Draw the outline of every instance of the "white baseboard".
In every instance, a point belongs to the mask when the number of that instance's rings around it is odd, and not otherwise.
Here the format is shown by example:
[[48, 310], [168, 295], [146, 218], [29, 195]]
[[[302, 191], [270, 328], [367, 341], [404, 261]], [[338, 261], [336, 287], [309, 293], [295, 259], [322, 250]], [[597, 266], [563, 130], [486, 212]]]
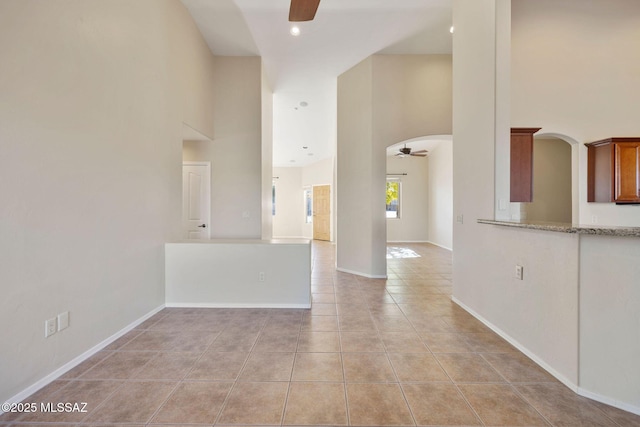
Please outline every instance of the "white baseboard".
[[427, 240], [415, 240], [417, 241], [409, 240], [402, 240], [398, 241], [392, 240], [387, 240], [387, 244], [391, 244], [412, 243], [422, 243], [429, 244], [445, 249], [452, 252], [452, 248], [447, 247], [431, 241]]
[[364, 273], [346, 269], [336, 267], [336, 270], [342, 272], [356, 275], [368, 278], [377, 279], [386, 279], [388, 275], [371, 275]]
[[453, 249], [439, 244], [431, 241], [430, 241], [426, 243], [428, 243], [433, 245], [444, 249], [452, 252], [453, 250]]
[[453, 296], [452, 301], [458, 305], [481, 322], [516, 348], [557, 379], [573, 391], [577, 393], [579, 386], [556, 370], [510, 336], [477, 313]]
[[510, 336], [477, 313], [453, 296], [452, 301], [458, 305], [512, 345], [561, 382], [570, 389], [579, 395], [635, 414], [640, 415], [640, 407], [636, 406], [605, 396], [589, 391], [579, 386], [564, 376]]
[[302, 309], [307, 309], [311, 308], [311, 304], [258, 304], [236, 303], [165, 303], [166, 307], [171, 308], [279, 308]]
[[623, 402], [617, 400], [606, 396], [591, 392], [579, 386], [578, 390], [578, 394], [584, 397], [612, 406], [637, 415], [640, 415], [640, 407], [636, 406]]
[[[52, 382], [70, 370], [86, 360], [122, 336], [129, 332], [142, 323], [163, 309], [166, 306], [163, 304], [125, 327], [108, 338], [81, 354], [46, 376], [7, 400], [7, 403], [16, 403], [20, 402], [34, 393]], [[0, 415], [4, 412], [0, 408]]]
[[431, 243], [425, 240], [387, 240], [387, 243], [391, 243], [395, 244], [400, 243]]

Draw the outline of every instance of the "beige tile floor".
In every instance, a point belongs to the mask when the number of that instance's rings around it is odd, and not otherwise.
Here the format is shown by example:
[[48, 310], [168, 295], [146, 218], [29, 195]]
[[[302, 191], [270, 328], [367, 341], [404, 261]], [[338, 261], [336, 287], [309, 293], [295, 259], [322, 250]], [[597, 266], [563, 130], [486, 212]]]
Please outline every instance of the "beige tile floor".
[[[315, 242], [313, 247], [312, 310], [238, 309], [166, 309], [26, 400], [30, 402], [87, 402], [88, 413], [58, 413], [6, 414], [0, 418], [2, 425], [62, 427], [68, 425], [188, 426], [207, 425], [336, 425], [379, 426], [385, 425], [608, 426], [640, 426], [640, 417], [582, 398], [569, 390], [451, 301], [451, 253], [427, 244], [392, 245], [419, 253], [417, 258], [388, 259], [389, 280], [373, 280], [334, 271], [335, 250], [332, 244]], [[390, 248], [396, 256], [402, 250]]]

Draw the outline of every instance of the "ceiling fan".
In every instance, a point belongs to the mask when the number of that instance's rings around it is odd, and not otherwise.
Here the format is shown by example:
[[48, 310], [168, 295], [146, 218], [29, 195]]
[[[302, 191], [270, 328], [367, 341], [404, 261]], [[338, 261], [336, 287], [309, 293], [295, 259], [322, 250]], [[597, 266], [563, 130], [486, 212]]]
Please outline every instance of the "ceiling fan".
[[310, 21], [314, 19], [317, 10], [319, 5], [320, 0], [291, 0], [289, 15], [289, 21], [294, 22]]
[[404, 147], [399, 149], [399, 153], [396, 154], [396, 156], [404, 157], [407, 156], [412, 156], [423, 157], [427, 156], [428, 151], [426, 150], [419, 150], [414, 152], [413, 153], [411, 148], [407, 147], [405, 143]]

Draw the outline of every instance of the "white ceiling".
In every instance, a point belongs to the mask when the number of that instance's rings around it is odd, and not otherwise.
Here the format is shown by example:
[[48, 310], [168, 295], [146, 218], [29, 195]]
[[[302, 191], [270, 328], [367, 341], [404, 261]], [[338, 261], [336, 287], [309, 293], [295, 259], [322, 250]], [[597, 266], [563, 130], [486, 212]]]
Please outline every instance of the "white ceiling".
[[[274, 96], [274, 166], [304, 166], [332, 155], [335, 147], [336, 123], [337, 77], [344, 72], [372, 54], [408, 54], [451, 53], [451, 0], [321, 0], [315, 20], [298, 24], [301, 30], [300, 36], [294, 38], [289, 32], [292, 24], [288, 22], [289, 0], [181, 0], [193, 17], [213, 53], [226, 56], [253, 55], [261, 56]], [[300, 106], [301, 101], [308, 103], [306, 107]]]

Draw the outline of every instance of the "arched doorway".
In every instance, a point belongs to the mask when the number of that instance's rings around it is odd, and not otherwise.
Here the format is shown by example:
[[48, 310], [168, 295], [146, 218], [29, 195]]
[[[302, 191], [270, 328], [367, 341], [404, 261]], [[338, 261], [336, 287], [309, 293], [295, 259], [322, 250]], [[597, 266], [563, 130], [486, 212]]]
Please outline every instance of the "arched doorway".
[[[399, 183], [399, 210], [397, 215], [391, 217], [387, 214], [387, 242], [427, 242], [452, 250], [453, 199], [452, 195], [453, 187], [452, 178], [453, 172], [452, 135], [431, 135], [399, 142], [387, 147], [387, 181]], [[411, 156], [417, 153], [427, 156]], [[408, 155], [405, 146], [411, 150]]]

